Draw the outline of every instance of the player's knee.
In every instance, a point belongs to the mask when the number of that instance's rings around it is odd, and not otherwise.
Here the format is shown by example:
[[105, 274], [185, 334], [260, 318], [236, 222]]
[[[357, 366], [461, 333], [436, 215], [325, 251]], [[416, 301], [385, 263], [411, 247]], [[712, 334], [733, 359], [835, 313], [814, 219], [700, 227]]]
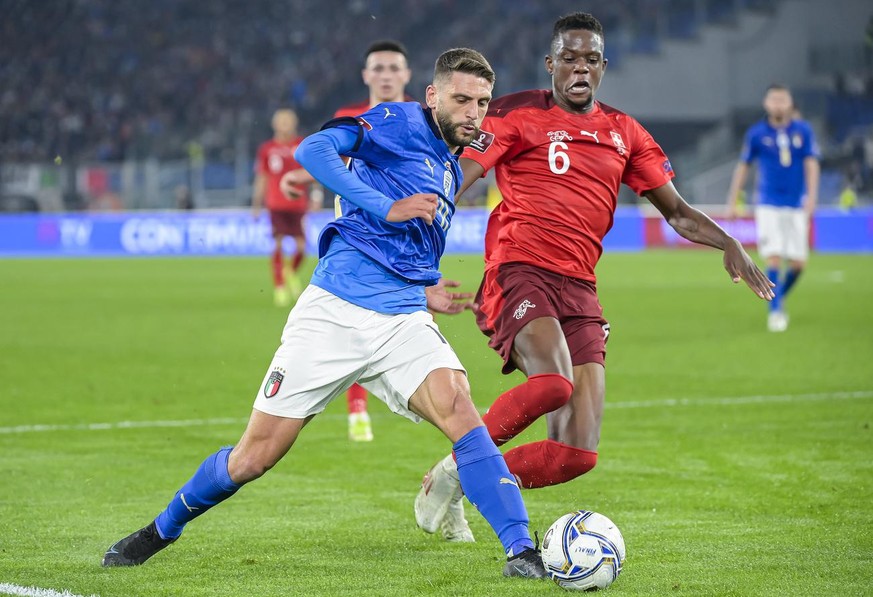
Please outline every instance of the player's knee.
[[252, 481], [262, 476], [275, 465], [275, 461], [265, 457], [265, 454], [251, 453], [239, 453], [233, 452], [228, 461], [228, 474], [235, 483], [242, 484]]
[[528, 382], [532, 387], [533, 392], [537, 397], [541, 404], [544, 412], [551, 412], [560, 408], [569, 402], [574, 389], [573, 383], [568, 379], [562, 375], [554, 373], [534, 375], [528, 378]]

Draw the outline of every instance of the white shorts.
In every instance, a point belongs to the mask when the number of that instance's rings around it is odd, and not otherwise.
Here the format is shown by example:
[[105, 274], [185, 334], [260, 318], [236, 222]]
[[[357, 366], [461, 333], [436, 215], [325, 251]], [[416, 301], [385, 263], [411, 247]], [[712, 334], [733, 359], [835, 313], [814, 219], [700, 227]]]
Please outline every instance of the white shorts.
[[303, 418], [322, 412], [331, 401], [357, 382], [387, 404], [392, 411], [417, 422], [421, 419], [409, 410], [407, 402], [431, 371], [442, 368], [465, 371], [457, 356], [439, 330], [431, 315], [425, 311], [392, 315], [378, 313], [350, 303], [316, 286], [310, 285], [304, 291], [290, 313], [278, 348], [255, 399], [254, 408], [267, 414], [292, 418]]
[[808, 257], [808, 246], [809, 224], [807, 215], [802, 208], [778, 207], [767, 205], [758, 205], [755, 212], [758, 242], [758, 253], [764, 258], [777, 256], [782, 258], [800, 261], [806, 261]]

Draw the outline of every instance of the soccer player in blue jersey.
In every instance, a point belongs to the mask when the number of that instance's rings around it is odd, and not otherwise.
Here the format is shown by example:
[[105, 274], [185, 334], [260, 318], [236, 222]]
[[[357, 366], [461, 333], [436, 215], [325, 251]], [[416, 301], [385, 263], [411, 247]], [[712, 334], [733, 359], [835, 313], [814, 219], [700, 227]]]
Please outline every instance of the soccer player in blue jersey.
[[[451, 439], [463, 490], [496, 532], [508, 556], [503, 575], [545, 578], [543, 563], [529, 535], [527, 513], [515, 480], [486, 429], [472, 401], [465, 370], [426, 309], [442, 312], [460, 309], [440, 282], [438, 268], [462, 179], [457, 156], [476, 136], [492, 95], [494, 74], [485, 58], [476, 51], [462, 48], [446, 51], [436, 61], [433, 82], [426, 90], [427, 110], [416, 103], [381, 103], [358, 117], [335, 119], [300, 144], [294, 157], [315, 178], [344, 199], [343, 216], [327, 226], [319, 239], [320, 259], [310, 283], [290, 313], [277, 350], [256, 397], [249, 424], [235, 447], [222, 448], [208, 457], [152, 523], [113, 544], [104, 555], [103, 566], [137, 566], [179, 538], [186, 524], [274, 466], [290, 449], [303, 427], [355, 381], [360, 383], [397, 413], [416, 421], [425, 418]], [[352, 170], [346, 169], [341, 156], [353, 157]]]
[[[766, 260], [767, 276], [776, 285], [774, 289], [775, 296], [769, 304], [768, 329], [774, 333], [787, 330], [788, 319], [783, 302], [804, 269], [808, 256], [809, 222], [817, 204], [820, 172], [819, 151], [812, 128], [808, 122], [795, 117], [795, 109], [790, 89], [781, 85], [771, 85], [767, 90], [763, 103], [767, 116], [747, 130], [739, 162], [735, 170], [728, 195], [728, 208], [731, 218], [737, 215], [738, 197], [746, 182], [750, 163], [757, 161], [759, 172], [756, 191], [757, 203], [755, 214], [759, 254]], [[781, 275], [783, 261], [787, 262], [787, 270]]]

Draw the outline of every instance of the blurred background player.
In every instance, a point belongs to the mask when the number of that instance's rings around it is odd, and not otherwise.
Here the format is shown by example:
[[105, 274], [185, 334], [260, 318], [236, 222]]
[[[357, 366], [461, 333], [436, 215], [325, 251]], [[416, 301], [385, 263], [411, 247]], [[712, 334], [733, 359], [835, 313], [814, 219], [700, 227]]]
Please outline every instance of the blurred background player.
[[[597, 296], [595, 269], [603, 250], [602, 240], [611, 227], [621, 182], [654, 205], [677, 233], [687, 240], [724, 250], [723, 265], [735, 283], [743, 280], [761, 298], [771, 298], [770, 284], [739, 243], [704, 214], [687, 203], [672, 184], [673, 170], [661, 147], [635, 119], [594, 99], [607, 65], [601, 22], [588, 13], [573, 13], [555, 21], [545, 67], [552, 80], [552, 90], [527, 90], [493, 100], [478, 135], [460, 158], [465, 180], [459, 194], [492, 167], [503, 199], [490, 215], [485, 236], [485, 274], [478, 293], [477, 324], [504, 361], [503, 374], [519, 369], [528, 379], [497, 398], [483, 417], [491, 438], [500, 447], [545, 414], [547, 418], [547, 438], [517, 446], [503, 454], [508, 466], [522, 488], [540, 488], [568, 482], [595, 467], [605, 398], [605, 348], [610, 329]], [[455, 459], [450, 454], [428, 470], [414, 504], [417, 525], [433, 534], [463, 503]]]
[[[280, 109], [275, 112], [272, 119], [273, 138], [261, 144], [257, 152], [252, 198], [253, 216], [258, 219], [265, 203], [269, 213], [274, 241], [274, 248], [271, 259], [274, 290], [274, 301], [277, 306], [286, 306], [301, 293], [301, 286], [297, 272], [305, 255], [306, 241], [303, 226], [303, 218], [309, 207], [308, 183], [295, 186], [294, 193], [284, 194], [279, 185], [282, 175], [301, 166], [294, 160], [294, 151], [302, 139], [297, 134], [298, 120], [295, 111], [288, 109]], [[283, 237], [291, 236], [295, 242], [295, 251], [286, 268], [282, 249]]]
[[[746, 133], [740, 159], [735, 169], [728, 194], [729, 217], [737, 217], [739, 210], [738, 199], [746, 183], [750, 163], [758, 161], [755, 216], [759, 254], [766, 262], [767, 277], [775, 284], [775, 298], [770, 302], [767, 326], [770, 332], [781, 332], [787, 329], [788, 317], [785, 311], [784, 300], [804, 269], [808, 257], [809, 223], [817, 204], [820, 178], [819, 151], [812, 128], [809, 123], [799, 118], [795, 108], [791, 92], [786, 86], [773, 84], [767, 89], [763, 103], [766, 117], [749, 128]], [[784, 263], [788, 265], [784, 275], [780, 272]]]
[[[392, 40], [380, 40], [370, 45], [366, 52], [362, 78], [369, 89], [369, 96], [367, 100], [343, 106], [335, 112], [334, 117], [355, 117], [384, 102], [415, 101], [405, 94], [405, 87], [410, 82], [411, 72], [408, 66], [406, 48], [399, 42]], [[372, 441], [373, 437], [371, 420], [368, 413], [368, 393], [361, 385], [355, 384], [347, 391], [348, 417], [348, 434], [351, 441]], [[285, 175], [281, 182], [281, 188], [290, 198], [302, 185], [314, 180], [305, 170], [299, 169]], [[341, 203], [338, 199], [335, 204], [336, 216], [342, 215]]]

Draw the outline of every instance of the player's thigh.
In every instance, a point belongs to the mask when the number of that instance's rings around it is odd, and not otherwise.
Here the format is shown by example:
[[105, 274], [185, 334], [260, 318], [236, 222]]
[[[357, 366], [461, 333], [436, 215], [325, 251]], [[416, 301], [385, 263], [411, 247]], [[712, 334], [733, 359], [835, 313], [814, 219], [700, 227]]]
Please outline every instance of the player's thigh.
[[511, 353], [513, 362], [528, 377], [541, 374], [557, 373], [571, 380], [572, 373], [571, 354], [562, 327], [558, 320], [552, 317], [540, 317], [529, 322], [516, 334]]
[[264, 413], [279, 417], [304, 419], [323, 411], [332, 399], [340, 395], [354, 383], [364, 370], [372, 352], [370, 345], [360, 340], [360, 332], [372, 312], [347, 302], [311, 284], [306, 288], [290, 313], [282, 335], [282, 341], [269, 366], [255, 399], [254, 408]]
[[549, 438], [581, 449], [596, 450], [599, 441], [605, 398], [605, 370], [602, 364], [593, 362], [573, 367], [574, 390], [570, 402], [547, 415]]
[[470, 397], [470, 389], [465, 373], [444, 367], [430, 372], [408, 401], [408, 409], [436, 426], [454, 443], [475, 427], [482, 425], [482, 421]]
[[767, 260], [769, 265], [773, 265], [775, 260], [777, 264], [784, 251], [783, 231], [780, 222], [780, 210], [772, 206], [766, 205], [759, 205], [755, 211], [755, 217], [757, 237], [757, 250], [762, 259]]
[[[418, 421], [420, 415], [409, 408], [409, 400], [423, 384], [429, 389], [434, 384], [441, 386], [442, 400], [454, 400], [464, 394], [469, 401], [469, 389], [464, 368], [454, 351], [439, 330], [431, 315], [424, 310], [409, 314], [373, 316], [371, 327], [373, 333], [367, 340], [374, 349], [366, 368], [358, 381], [365, 388], [386, 404], [389, 409], [414, 421]], [[441, 374], [431, 377], [431, 373], [443, 369], [451, 373], [449, 384]]]
[[809, 219], [804, 210], [800, 209], [785, 211], [783, 224], [785, 241], [785, 250], [784, 255], [786, 259], [794, 263], [790, 266], [797, 270], [796, 264], [799, 263], [801, 269], [808, 258], [809, 246]]
[[509, 263], [487, 270], [477, 296], [480, 307], [476, 317], [478, 326], [489, 338], [489, 346], [496, 350], [504, 361], [503, 372], [509, 373], [518, 368], [528, 375], [547, 373], [558, 373], [570, 379], [571, 373], [570, 362], [558, 323], [563, 305], [563, 287], [567, 281], [566, 277], [528, 264], [518, 263]]

